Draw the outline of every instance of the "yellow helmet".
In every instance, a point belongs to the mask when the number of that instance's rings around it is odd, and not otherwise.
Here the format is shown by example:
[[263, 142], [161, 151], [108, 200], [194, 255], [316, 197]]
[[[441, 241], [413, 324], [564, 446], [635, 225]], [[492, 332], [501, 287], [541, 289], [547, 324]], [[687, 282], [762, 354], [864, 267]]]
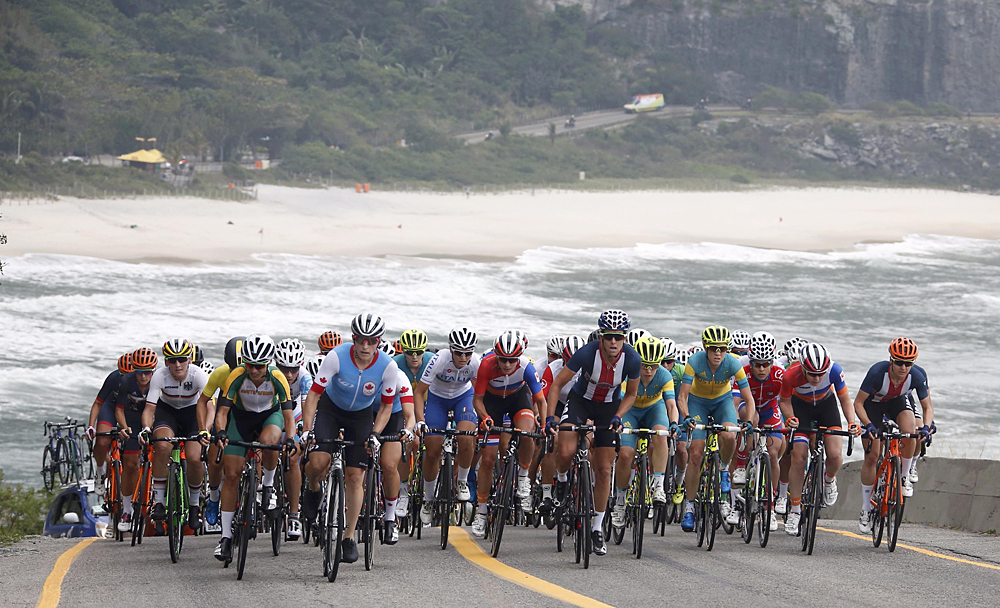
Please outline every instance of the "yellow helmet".
[[650, 335], [637, 339], [635, 345], [635, 349], [639, 354], [643, 364], [652, 365], [659, 365], [665, 357], [665, 349], [663, 343], [658, 339]]
[[399, 341], [403, 351], [415, 351], [426, 350], [428, 343], [428, 337], [426, 333], [420, 330], [411, 329], [403, 332]]
[[701, 338], [705, 347], [712, 346], [723, 346], [728, 348], [731, 336], [729, 331], [725, 326], [708, 326], [703, 332]]

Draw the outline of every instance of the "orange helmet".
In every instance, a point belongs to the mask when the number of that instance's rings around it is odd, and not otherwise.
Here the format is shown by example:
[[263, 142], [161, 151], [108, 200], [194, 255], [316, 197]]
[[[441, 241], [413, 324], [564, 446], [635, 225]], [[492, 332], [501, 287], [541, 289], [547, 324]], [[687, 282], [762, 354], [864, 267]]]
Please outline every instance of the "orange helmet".
[[133, 371], [132, 353], [126, 353], [119, 357], [117, 365], [118, 369], [121, 374], [126, 374]]
[[156, 352], [151, 349], [143, 347], [138, 349], [131, 354], [131, 358], [134, 370], [141, 371], [150, 371], [156, 369], [158, 362], [158, 358]]
[[403, 352], [402, 345], [400, 340], [397, 340], [393, 342], [393, 346], [396, 352], [399, 353]]
[[325, 354], [342, 343], [342, 337], [336, 332], [328, 330], [321, 335], [318, 340], [318, 345], [322, 353]]
[[909, 361], [914, 361], [918, 355], [918, 348], [916, 344], [908, 338], [902, 337], [898, 337], [891, 342], [888, 349], [891, 358], [896, 360]]

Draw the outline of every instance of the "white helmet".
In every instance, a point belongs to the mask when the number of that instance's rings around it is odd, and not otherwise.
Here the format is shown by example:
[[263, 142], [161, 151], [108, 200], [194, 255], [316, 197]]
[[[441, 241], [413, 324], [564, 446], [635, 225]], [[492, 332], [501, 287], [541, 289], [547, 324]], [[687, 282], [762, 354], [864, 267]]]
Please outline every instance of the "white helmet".
[[307, 373], [314, 378], [316, 377], [321, 366], [327, 355], [319, 354], [312, 357], [307, 361], [306, 366]]
[[214, 371], [215, 367], [210, 361], [206, 360], [202, 360], [198, 365], [205, 373], [211, 375]]
[[352, 321], [351, 326], [353, 335], [364, 337], [370, 337], [381, 338], [385, 331], [385, 325], [383, 319], [373, 313], [363, 313], [356, 316]]
[[588, 343], [587, 340], [579, 336], [574, 335], [570, 335], [564, 337], [564, 345], [561, 354], [563, 359], [567, 361], [581, 348]]
[[697, 352], [700, 352], [705, 350], [703, 345], [699, 343], [692, 345], [688, 350], [688, 355], [692, 355]]
[[826, 372], [831, 368], [833, 363], [826, 348], [819, 343], [811, 342], [802, 347], [800, 357], [800, 363], [803, 369], [807, 372], [818, 374]]
[[796, 362], [800, 360], [800, 354], [801, 348], [807, 344], [807, 341], [800, 337], [796, 337], [787, 341], [784, 346], [785, 354], [789, 362]]
[[453, 329], [448, 335], [449, 346], [452, 350], [471, 352], [475, 349], [477, 342], [477, 336], [475, 332], [465, 326]]
[[292, 338], [287, 338], [280, 341], [276, 346], [275, 359], [277, 365], [282, 367], [293, 368], [297, 368], [301, 366], [305, 363], [306, 354], [304, 345], [300, 340]]
[[750, 341], [749, 350], [749, 359], [756, 361], [773, 361], [775, 354], [776, 341], [773, 335], [765, 331], [754, 333]]
[[749, 348], [751, 344], [751, 337], [749, 333], [743, 330], [737, 330], [732, 333], [730, 339], [730, 349], [744, 350]]
[[241, 352], [242, 358], [244, 364], [269, 364], [274, 357], [276, 348], [274, 342], [269, 336], [261, 334], [249, 334], [243, 342]]
[[676, 355], [676, 363], [680, 364], [682, 367], [686, 366], [689, 355], [687, 351], [683, 350], [679, 350]]
[[626, 335], [626, 340], [628, 344], [634, 348], [636, 343], [640, 338], [652, 335], [644, 329], [635, 328], [628, 331]]
[[548, 355], [560, 356], [565, 343], [565, 336], [555, 335], [548, 340], [546, 347]]
[[396, 351], [394, 346], [390, 341], [384, 340], [379, 343], [378, 348], [386, 354], [391, 357], [396, 356]]
[[661, 337], [660, 340], [664, 347], [665, 351], [664, 360], [668, 361], [673, 359], [674, 360], [677, 358], [678, 348], [676, 344], [672, 339], [665, 337]]

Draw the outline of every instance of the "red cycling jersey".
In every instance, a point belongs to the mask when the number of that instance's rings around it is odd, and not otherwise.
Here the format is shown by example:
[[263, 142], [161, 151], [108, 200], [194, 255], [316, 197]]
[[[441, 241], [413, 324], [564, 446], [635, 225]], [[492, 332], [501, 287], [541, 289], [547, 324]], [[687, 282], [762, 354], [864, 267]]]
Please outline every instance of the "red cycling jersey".
[[752, 373], [751, 364], [744, 367], [750, 390], [753, 395], [757, 411], [759, 411], [775, 405], [774, 401], [779, 399], [781, 393], [784, 371], [779, 366], [773, 365], [767, 378], [762, 381], [758, 381]]

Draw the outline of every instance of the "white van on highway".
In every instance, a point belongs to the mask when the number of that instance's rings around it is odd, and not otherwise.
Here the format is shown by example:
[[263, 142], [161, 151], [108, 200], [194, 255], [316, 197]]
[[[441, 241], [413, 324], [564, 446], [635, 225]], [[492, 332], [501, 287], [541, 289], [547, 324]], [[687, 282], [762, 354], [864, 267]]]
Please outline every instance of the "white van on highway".
[[646, 95], [638, 95], [634, 96], [630, 103], [624, 105], [624, 109], [626, 113], [634, 113], [654, 111], [658, 110], [664, 107], [664, 99], [662, 94], [648, 94]]

